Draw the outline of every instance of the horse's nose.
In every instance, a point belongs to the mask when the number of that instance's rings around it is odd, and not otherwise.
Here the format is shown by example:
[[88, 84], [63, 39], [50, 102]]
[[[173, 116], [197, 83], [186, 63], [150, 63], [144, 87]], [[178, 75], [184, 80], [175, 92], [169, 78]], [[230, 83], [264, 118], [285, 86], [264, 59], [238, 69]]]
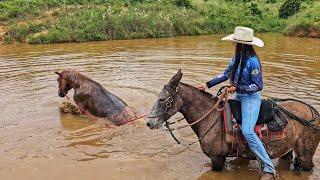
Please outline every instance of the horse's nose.
[[61, 97], [65, 97], [65, 94], [62, 92], [58, 92], [58, 95]]
[[148, 121], [146, 124], [149, 128], [151, 125]]

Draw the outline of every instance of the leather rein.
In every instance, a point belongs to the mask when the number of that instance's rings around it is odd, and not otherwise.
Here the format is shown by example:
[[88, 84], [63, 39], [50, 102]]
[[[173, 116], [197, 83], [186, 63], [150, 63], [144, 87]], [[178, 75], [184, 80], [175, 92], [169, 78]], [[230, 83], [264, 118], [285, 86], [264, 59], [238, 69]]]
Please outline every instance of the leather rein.
[[[184, 128], [193, 126], [193, 125], [197, 124], [203, 120], [211, 113], [215, 110], [221, 111], [225, 109], [226, 103], [228, 99], [228, 95], [227, 88], [231, 86], [222, 86], [217, 93], [218, 98], [219, 97], [217, 101], [212, 108], [208, 110], [205, 114], [195, 121], [189, 124], [184, 125], [175, 127], [176, 128], [171, 128], [170, 125], [177, 123], [186, 118], [184, 117], [180, 119], [175, 122], [169, 122], [167, 118], [167, 120], [165, 120], [165, 127], [166, 127], [165, 131], [169, 131], [169, 132], [172, 137], [177, 143], [185, 146], [189, 146], [201, 141], [210, 131], [220, 119], [220, 117], [218, 117], [215, 121], [205, 133], [199, 138], [195, 141], [191, 142], [193, 143], [185, 144], [181, 143], [175, 136], [173, 133], [173, 131]], [[166, 114], [168, 114], [168, 112], [172, 106], [174, 102], [176, 94], [178, 94], [179, 90], [179, 86], [178, 88], [177, 86], [174, 92], [170, 92], [170, 91], [165, 85], [165, 88], [169, 91], [171, 95], [167, 98], [168, 100], [160, 115], [150, 117], [149, 115], [148, 118], [153, 118], [162, 117]], [[222, 108], [219, 108], [220, 103], [224, 101], [225, 102]]]

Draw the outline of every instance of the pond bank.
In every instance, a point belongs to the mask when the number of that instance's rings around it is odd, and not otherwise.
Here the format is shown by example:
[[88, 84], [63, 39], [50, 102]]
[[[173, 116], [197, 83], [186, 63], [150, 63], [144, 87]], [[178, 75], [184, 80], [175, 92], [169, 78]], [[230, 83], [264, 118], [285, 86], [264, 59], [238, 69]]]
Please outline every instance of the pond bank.
[[15, 0], [0, 2], [0, 41], [9, 44], [16, 42], [35, 44], [74, 42], [100, 41], [118, 39], [158, 38], [178, 36], [188, 36], [221, 33], [231, 33], [235, 26], [239, 25], [252, 27], [257, 32], [279, 32], [290, 36], [309, 37], [320, 38], [320, 11], [320, 2], [308, 0], [302, 2], [300, 10], [295, 14], [285, 19], [279, 17], [279, 10], [285, 0], [256, 1], [216, 0], [205, 1], [199, 0], [170, 0], [152, 1], [122, 0], [111, 2], [107, 2], [100, 0], [89, 2], [82, 0], [76, 0], [68, 2], [56, 0], [38, 0], [32, 1]]

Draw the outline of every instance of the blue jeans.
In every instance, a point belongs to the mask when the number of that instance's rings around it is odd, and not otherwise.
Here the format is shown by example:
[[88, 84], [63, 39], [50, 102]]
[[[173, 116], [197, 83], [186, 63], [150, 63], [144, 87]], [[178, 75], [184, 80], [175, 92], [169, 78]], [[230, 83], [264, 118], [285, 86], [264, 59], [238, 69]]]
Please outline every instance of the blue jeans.
[[242, 133], [248, 144], [251, 151], [256, 155], [258, 159], [262, 161], [262, 171], [275, 174], [275, 170], [274, 166], [261, 141], [258, 137], [254, 131], [254, 128], [256, 123], [258, 119], [260, 109], [261, 101], [260, 93], [258, 92], [254, 92], [256, 93], [246, 94], [241, 94], [237, 93], [235, 99], [239, 100], [241, 103], [242, 124], [241, 129], [242, 129]]

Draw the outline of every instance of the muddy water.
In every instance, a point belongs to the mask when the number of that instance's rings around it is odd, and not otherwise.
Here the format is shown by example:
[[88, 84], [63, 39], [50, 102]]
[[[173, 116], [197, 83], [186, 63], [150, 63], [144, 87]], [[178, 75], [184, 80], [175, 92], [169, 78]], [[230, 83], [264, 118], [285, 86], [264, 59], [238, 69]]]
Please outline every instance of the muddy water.
[[[152, 131], [141, 125], [130, 125], [115, 129], [102, 128], [89, 120], [70, 115], [61, 114], [58, 108], [58, 103], [63, 100], [58, 97], [55, 71], [70, 67], [77, 69], [93, 79], [99, 82], [107, 89], [120, 97], [142, 114], [149, 110], [158, 92], [169, 79], [181, 67], [184, 73], [183, 82], [194, 85], [209, 79], [223, 70], [229, 61], [233, 51], [231, 44], [220, 42], [221, 35], [212, 36], [184, 37], [165, 39], [110, 41], [106, 42], [74, 44], [0, 46], [0, 179], [152, 179], [258, 179], [258, 169], [255, 161], [248, 161], [236, 159], [228, 159], [226, 170], [220, 173], [213, 173], [207, 165], [211, 161], [201, 151], [198, 143], [188, 148], [176, 145], [169, 135], [159, 130]], [[277, 34], [265, 34], [261, 36], [267, 47], [257, 50], [262, 60], [265, 82], [264, 97], [289, 97], [303, 100], [320, 109], [320, 40], [283, 37]], [[280, 174], [281, 178], [302, 179], [320, 179], [320, 147], [317, 152], [314, 157], [315, 167], [313, 172], [297, 174], [288, 171], [288, 165], [282, 162], [274, 161]], [[185, 142], [191, 142], [195, 137], [190, 129], [178, 132], [178, 137]], [[213, 88], [210, 92], [214, 93], [218, 88]]]

